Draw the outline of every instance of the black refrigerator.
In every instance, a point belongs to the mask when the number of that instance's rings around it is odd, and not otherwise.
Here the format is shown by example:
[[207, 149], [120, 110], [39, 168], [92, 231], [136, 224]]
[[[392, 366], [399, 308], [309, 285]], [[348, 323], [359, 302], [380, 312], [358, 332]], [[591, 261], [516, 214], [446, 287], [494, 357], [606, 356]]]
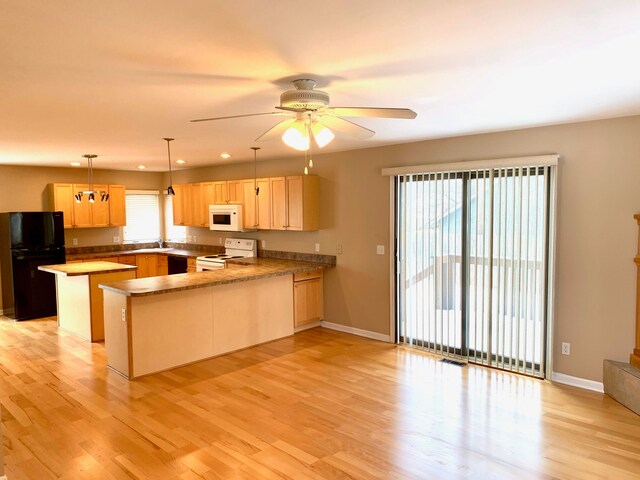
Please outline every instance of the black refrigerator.
[[2, 290], [2, 308], [5, 316], [19, 320], [38, 318], [56, 315], [56, 298], [55, 279], [53, 274], [39, 271], [37, 266], [65, 263], [63, 212], [12, 212], [10, 213], [0, 213], [0, 267]]

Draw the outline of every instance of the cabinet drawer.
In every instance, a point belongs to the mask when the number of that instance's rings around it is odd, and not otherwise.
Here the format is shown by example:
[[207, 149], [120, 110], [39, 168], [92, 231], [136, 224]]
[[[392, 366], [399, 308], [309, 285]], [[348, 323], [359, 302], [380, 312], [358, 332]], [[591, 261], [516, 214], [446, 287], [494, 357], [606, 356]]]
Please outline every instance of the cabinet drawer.
[[168, 264], [168, 259], [166, 255], [158, 255], [158, 266], [166, 267]]
[[135, 266], [136, 264], [136, 255], [127, 255], [125, 256], [119, 256], [118, 258], [118, 262], [122, 264], [132, 265]]
[[194, 258], [188, 258], [187, 263], [187, 267], [190, 268], [196, 268], [196, 259]]
[[294, 281], [301, 281], [313, 279], [322, 277], [322, 269], [318, 269], [316, 270], [311, 271], [296, 273], [294, 273]]

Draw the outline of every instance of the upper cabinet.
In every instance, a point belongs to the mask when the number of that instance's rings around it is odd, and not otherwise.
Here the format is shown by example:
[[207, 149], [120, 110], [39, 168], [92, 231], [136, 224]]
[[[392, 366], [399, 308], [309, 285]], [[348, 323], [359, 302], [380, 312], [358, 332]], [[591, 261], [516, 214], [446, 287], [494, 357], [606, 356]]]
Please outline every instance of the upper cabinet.
[[213, 200], [214, 200], [213, 204], [225, 204], [229, 202], [228, 191], [228, 182], [224, 181], [219, 181], [217, 182], [213, 182], [214, 197]]
[[[243, 181], [244, 202], [243, 215], [244, 225], [246, 228], [267, 229], [271, 228], [270, 184], [270, 178], [261, 178], [256, 180], [252, 179], [248, 179]], [[256, 196], [256, 187], [259, 193]]]
[[79, 193], [89, 189], [88, 184], [49, 184], [50, 204], [54, 211], [63, 211], [64, 228], [80, 228], [121, 226], [126, 224], [126, 215], [124, 199], [124, 185], [94, 185], [94, 190], [109, 192], [109, 201], [102, 201], [98, 195], [94, 203], [88, 202], [87, 195], [83, 195], [81, 202], [76, 202], [74, 196]]
[[226, 182], [227, 186], [228, 202], [231, 203], [243, 203], [244, 197], [243, 184], [243, 180], [235, 180]]
[[184, 214], [184, 185], [179, 184], [172, 185], [175, 194], [172, 198], [172, 203], [173, 221], [174, 225], [185, 225]]
[[108, 185], [109, 201], [109, 222], [110, 226], [126, 226], [125, 185]]
[[271, 218], [271, 229], [280, 230], [318, 230], [318, 222], [319, 204], [318, 177], [316, 176], [302, 176], [274, 177], [270, 179], [270, 190], [271, 204], [270, 208]]

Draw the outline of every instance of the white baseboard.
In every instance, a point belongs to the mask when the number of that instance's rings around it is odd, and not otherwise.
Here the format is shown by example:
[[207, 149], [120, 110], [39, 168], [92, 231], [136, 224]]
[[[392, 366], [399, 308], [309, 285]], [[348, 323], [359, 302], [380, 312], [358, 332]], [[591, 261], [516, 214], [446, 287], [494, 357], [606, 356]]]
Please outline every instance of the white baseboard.
[[326, 328], [356, 335], [380, 341], [391, 343], [390, 335], [381, 334], [379, 333], [357, 328], [334, 323], [329, 322], [325, 321], [321, 321], [320, 326]]
[[551, 379], [554, 382], [572, 386], [601, 393], [604, 393], [603, 383], [572, 376], [556, 372], [552, 372]]

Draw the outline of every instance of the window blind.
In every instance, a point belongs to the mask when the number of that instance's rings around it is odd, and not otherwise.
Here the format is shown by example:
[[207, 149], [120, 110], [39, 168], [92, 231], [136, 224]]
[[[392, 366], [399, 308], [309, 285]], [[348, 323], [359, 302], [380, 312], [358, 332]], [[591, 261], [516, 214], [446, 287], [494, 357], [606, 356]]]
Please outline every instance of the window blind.
[[157, 192], [134, 191], [136, 192], [127, 191], [125, 197], [125, 201], [127, 220], [127, 224], [124, 228], [123, 236], [125, 241], [156, 241], [160, 236], [160, 225], [159, 196]]

